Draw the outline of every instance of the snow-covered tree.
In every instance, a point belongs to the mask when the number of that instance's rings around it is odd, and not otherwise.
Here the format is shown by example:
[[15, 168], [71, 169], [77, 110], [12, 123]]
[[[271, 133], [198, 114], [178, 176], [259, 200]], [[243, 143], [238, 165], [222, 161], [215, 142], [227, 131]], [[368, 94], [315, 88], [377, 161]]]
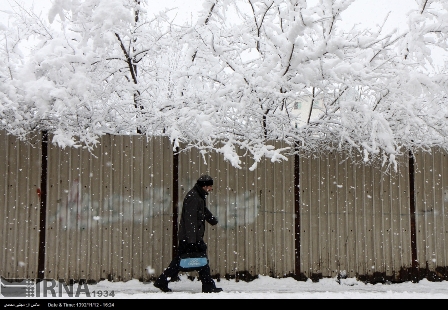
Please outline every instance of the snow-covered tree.
[[[408, 12], [408, 28], [387, 30], [382, 26], [371, 28], [355, 25], [349, 30], [341, 15], [355, 0], [204, 0], [197, 20], [192, 25], [178, 24], [169, 11], [151, 12], [151, 4], [145, 0], [56, 0], [49, 14], [50, 27], [40, 19], [23, 19], [23, 7], [10, 16], [24, 29], [19, 32], [9, 26], [2, 26], [3, 53], [9, 56], [1, 70], [0, 107], [3, 128], [14, 134], [37, 128], [55, 133], [55, 142], [62, 146], [84, 144], [92, 148], [101, 134], [123, 134], [168, 135], [176, 148], [181, 143], [208, 151], [219, 152], [236, 167], [241, 167], [240, 154], [250, 153], [254, 161], [253, 168], [264, 156], [274, 161], [286, 159], [285, 155], [298, 152], [310, 154], [338, 149], [350, 150], [368, 160], [381, 157], [385, 163], [395, 163], [395, 156], [420, 148], [426, 149], [436, 146], [448, 149], [447, 104], [447, 68], [431, 69], [433, 48], [447, 52], [448, 4], [440, 0], [416, 0], [417, 6]], [[37, 43], [30, 56], [17, 62], [19, 54], [14, 47], [18, 40], [27, 40], [34, 32]], [[311, 100], [304, 126], [295, 126], [294, 104], [301, 100]], [[271, 144], [271, 140], [284, 140], [289, 148], [275, 149]], [[13, 68], [14, 74], [8, 74], [7, 68]]]
[[[157, 62], [171, 53], [176, 53], [174, 26], [164, 12], [149, 13], [138, 0], [122, 1], [71, 1], [55, 1], [47, 17], [52, 24], [51, 28], [42, 23], [28, 21], [21, 18], [24, 8], [18, 7], [17, 22], [32, 33], [35, 47], [20, 70], [10, 83], [21, 96], [15, 100], [19, 105], [29, 107], [23, 113], [28, 115], [28, 128], [37, 128], [54, 132], [54, 142], [62, 146], [78, 146], [83, 144], [90, 148], [95, 145], [97, 137], [105, 133], [117, 134], [130, 134], [154, 127], [153, 120], [143, 115], [153, 113], [152, 106], [160, 101], [160, 89], [165, 88], [169, 75], [174, 70], [167, 70], [168, 61]], [[10, 37], [14, 29], [7, 29], [5, 36]], [[41, 26], [36, 34], [33, 30], [37, 25]], [[164, 128], [156, 128], [159, 132], [163, 132]], [[146, 134], [155, 134], [150, 131]]]
[[[222, 129], [229, 128], [229, 138], [230, 144], [245, 147], [258, 159], [262, 156], [274, 156], [275, 152], [264, 148], [270, 139], [282, 139], [291, 144], [293, 152], [302, 151], [313, 153], [339, 148], [351, 149], [363, 152], [366, 160], [379, 155], [395, 164], [395, 156], [415, 147], [447, 146], [446, 106], [443, 102], [446, 95], [446, 70], [437, 74], [428, 73], [426, 64], [431, 63], [430, 43], [446, 50], [447, 36], [447, 6], [438, 1], [420, 1], [418, 10], [409, 12], [409, 29], [402, 32], [395, 30], [386, 33], [382, 27], [367, 30], [355, 25], [349, 32], [342, 26], [341, 14], [353, 1], [342, 0], [302, 1], [249, 0], [245, 1], [209, 1], [210, 12], [207, 22], [195, 28], [201, 40], [193, 40], [196, 65], [190, 66], [190, 74], [202, 81], [207, 93], [204, 99], [210, 98], [222, 108], [227, 107], [226, 115], [234, 116], [236, 125], [221, 117]], [[312, 97], [307, 125], [295, 129], [291, 117], [292, 105], [303, 97]], [[316, 101], [323, 105], [322, 110], [312, 109]]]

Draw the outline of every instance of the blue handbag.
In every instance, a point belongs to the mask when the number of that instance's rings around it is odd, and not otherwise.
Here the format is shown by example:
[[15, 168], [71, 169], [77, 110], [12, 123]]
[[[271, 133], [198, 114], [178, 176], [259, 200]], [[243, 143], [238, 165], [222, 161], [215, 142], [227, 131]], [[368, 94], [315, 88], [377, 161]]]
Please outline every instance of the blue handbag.
[[181, 269], [185, 271], [198, 269], [199, 268], [203, 267], [208, 264], [208, 259], [205, 254], [197, 253], [193, 253], [186, 255], [187, 254], [182, 255], [180, 261], [180, 265]]

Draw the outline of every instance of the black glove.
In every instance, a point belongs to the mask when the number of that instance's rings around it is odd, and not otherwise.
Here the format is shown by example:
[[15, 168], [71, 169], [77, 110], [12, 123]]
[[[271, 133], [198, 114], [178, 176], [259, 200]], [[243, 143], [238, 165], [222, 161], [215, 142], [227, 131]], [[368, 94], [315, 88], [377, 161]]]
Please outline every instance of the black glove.
[[193, 253], [198, 252], [198, 248], [196, 243], [189, 243], [187, 246], [187, 253]]

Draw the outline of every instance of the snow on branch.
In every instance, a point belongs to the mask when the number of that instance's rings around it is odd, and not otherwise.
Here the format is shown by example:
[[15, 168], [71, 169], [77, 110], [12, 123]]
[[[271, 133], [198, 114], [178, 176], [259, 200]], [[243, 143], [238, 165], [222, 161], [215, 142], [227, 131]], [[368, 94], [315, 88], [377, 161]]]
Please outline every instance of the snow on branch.
[[[352, 7], [353, 0], [321, 1], [317, 3], [301, 0], [273, 1], [259, 0], [206, 0], [199, 12], [197, 22], [179, 23], [172, 8], [154, 13], [148, 0], [80, 1], [56, 0], [44, 20], [24, 7], [18, 7], [10, 13], [10, 24], [0, 26], [0, 105], [1, 129], [19, 135], [38, 129], [54, 133], [54, 143], [62, 147], [72, 147], [83, 144], [92, 149], [96, 145], [99, 137], [106, 134], [137, 134], [169, 137], [175, 150], [181, 146], [197, 147], [204, 153], [211, 151], [219, 153], [234, 166], [240, 168], [249, 160], [253, 170], [263, 157], [273, 161], [282, 161], [295, 154], [309, 154], [347, 148], [357, 150], [367, 162], [379, 158], [386, 164], [396, 165], [396, 157], [410, 150], [425, 149], [437, 146], [448, 150], [447, 110], [446, 106], [447, 78], [446, 66], [434, 66], [434, 50], [447, 54], [448, 6], [444, 1], [419, 1], [419, 5], [408, 12], [407, 29], [387, 31], [385, 24], [387, 17], [379, 27], [372, 28], [355, 25], [348, 31], [344, 24], [344, 12]], [[283, 141], [282, 147], [276, 147], [270, 141]]]

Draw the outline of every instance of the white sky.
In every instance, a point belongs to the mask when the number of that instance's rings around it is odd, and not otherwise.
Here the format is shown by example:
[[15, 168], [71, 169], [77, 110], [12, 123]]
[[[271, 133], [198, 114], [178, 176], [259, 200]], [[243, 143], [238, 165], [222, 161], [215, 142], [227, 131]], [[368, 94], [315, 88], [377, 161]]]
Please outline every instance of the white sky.
[[[186, 17], [189, 16], [188, 12], [194, 11], [195, 8], [201, 8], [202, 0], [162, 0], [148, 0], [149, 8], [154, 8], [155, 11], [159, 11], [165, 8], [170, 8], [179, 7], [180, 11], [184, 13]], [[6, 9], [16, 2], [23, 4], [27, 7], [30, 7], [34, 5], [35, 11], [38, 12], [42, 11], [44, 12], [51, 7], [52, 0], [2, 0], [2, 6], [0, 10]]]
[[[343, 15], [343, 19], [349, 21], [353, 24], [358, 23], [373, 26], [383, 23], [385, 17], [390, 13], [387, 23], [385, 25], [386, 29], [392, 29], [396, 27], [402, 29], [406, 27], [405, 18], [406, 14], [409, 10], [417, 7], [415, 0], [356, 0]], [[149, 8], [157, 12], [165, 8], [178, 8], [178, 16], [187, 20], [194, 18], [197, 11], [202, 8], [203, 0], [149, 0]], [[16, 1], [23, 4], [27, 7], [34, 6], [35, 12], [39, 13], [42, 12], [44, 17], [51, 4], [52, 0], [1, 0], [5, 2], [0, 11], [8, 9], [9, 5]], [[442, 58], [442, 53], [435, 51], [436, 55], [436, 61]]]
[[[406, 12], [413, 7], [417, 7], [414, 0], [356, 0], [345, 13], [355, 23], [364, 23], [373, 25], [381, 23], [388, 12], [391, 11], [391, 18], [388, 25], [392, 27], [398, 26], [404, 24], [404, 17]], [[149, 0], [148, 3], [150, 8], [154, 8], [155, 11], [159, 11], [165, 7], [170, 8], [175, 7], [179, 7], [179, 13], [182, 14], [186, 17], [190, 16], [190, 13], [196, 11], [202, 7], [202, 0], [162, 0]], [[52, 0], [2, 0], [2, 2], [6, 2], [6, 6], [2, 6], [5, 10], [9, 5], [15, 1], [25, 4], [25, 6], [30, 7], [34, 4], [35, 12], [44, 11], [50, 7]]]
[[[349, 21], [354, 24], [357, 23], [374, 26], [382, 23], [389, 12], [390, 16], [385, 26], [388, 30], [396, 27], [401, 28], [406, 27], [405, 22], [406, 13], [411, 9], [417, 7], [415, 0], [356, 0], [343, 15], [343, 19]], [[157, 12], [165, 8], [173, 8], [177, 6], [179, 17], [189, 21], [193, 15], [193, 19], [197, 11], [202, 8], [203, 0], [152, 0], [148, 0], [149, 8]], [[44, 17], [46, 12], [51, 6], [52, 0], [2, 0], [7, 5], [0, 7], [0, 12], [6, 9], [15, 2], [21, 3], [28, 7], [34, 6], [35, 12], [39, 13], [42, 12]]]

